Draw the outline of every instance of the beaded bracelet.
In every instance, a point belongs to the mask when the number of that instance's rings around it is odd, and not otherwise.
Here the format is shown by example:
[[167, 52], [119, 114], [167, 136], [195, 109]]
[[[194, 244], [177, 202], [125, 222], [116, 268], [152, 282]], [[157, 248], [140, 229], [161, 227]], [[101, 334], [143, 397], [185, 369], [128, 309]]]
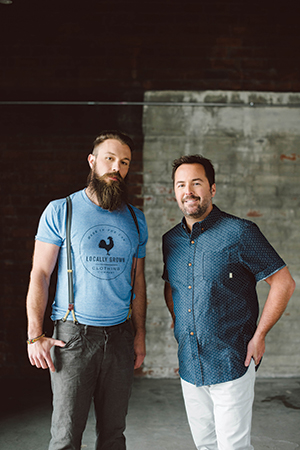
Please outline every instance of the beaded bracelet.
[[28, 339], [26, 342], [28, 343], [26, 344], [32, 344], [34, 343], [45, 336], [45, 333], [37, 337], [32, 339]]

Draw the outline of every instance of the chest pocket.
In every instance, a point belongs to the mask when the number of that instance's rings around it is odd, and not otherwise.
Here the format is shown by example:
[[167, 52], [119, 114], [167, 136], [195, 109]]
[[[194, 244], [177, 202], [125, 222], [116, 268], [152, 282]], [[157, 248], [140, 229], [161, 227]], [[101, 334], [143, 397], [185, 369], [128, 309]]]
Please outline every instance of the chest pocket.
[[203, 261], [202, 265], [203, 269], [203, 279], [208, 282], [214, 284], [224, 284], [233, 278], [232, 256], [228, 249], [224, 249], [219, 251], [213, 252], [203, 252]]

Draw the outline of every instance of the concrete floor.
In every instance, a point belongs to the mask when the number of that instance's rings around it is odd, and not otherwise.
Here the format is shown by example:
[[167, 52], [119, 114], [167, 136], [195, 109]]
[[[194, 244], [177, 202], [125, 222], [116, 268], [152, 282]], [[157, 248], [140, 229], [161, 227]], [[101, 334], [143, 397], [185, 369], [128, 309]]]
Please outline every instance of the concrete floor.
[[[136, 378], [130, 403], [126, 433], [128, 450], [195, 450], [186, 419], [179, 380], [175, 379], [142, 379]], [[2, 383], [0, 391], [1, 397], [0, 428], [0, 450], [46, 450], [50, 436], [51, 396], [48, 381], [44, 376], [42, 380], [38, 379], [27, 382], [25, 386], [16, 381], [8, 380]], [[300, 378], [298, 379], [258, 379], [256, 383], [256, 392], [254, 408], [252, 436], [252, 444], [256, 450], [291, 450], [300, 448]], [[81, 449], [94, 450], [94, 419], [92, 409], [83, 440]]]

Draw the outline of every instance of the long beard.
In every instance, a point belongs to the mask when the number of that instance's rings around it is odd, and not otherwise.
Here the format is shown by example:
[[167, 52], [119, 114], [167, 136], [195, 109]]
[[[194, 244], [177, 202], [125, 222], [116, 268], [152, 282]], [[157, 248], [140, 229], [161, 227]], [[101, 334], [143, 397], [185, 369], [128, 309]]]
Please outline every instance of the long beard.
[[[128, 195], [127, 186], [123, 178], [117, 172], [109, 173], [105, 174], [101, 177], [96, 174], [94, 170], [91, 170], [89, 174], [87, 179], [88, 187], [91, 193], [96, 195], [99, 204], [102, 208], [110, 211], [114, 211], [122, 208], [122, 207], [128, 200]], [[115, 177], [119, 180], [109, 180], [108, 177], [111, 176]]]

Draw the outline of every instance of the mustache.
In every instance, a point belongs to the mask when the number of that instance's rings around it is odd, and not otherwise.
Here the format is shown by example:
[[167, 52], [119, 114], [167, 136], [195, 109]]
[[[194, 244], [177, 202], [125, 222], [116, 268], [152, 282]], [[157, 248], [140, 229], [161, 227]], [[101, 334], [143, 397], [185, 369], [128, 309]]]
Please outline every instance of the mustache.
[[188, 195], [184, 197], [183, 196], [182, 202], [186, 201], [187, 200], [200, 200], [200, 197], [193, 195]]
[[113, 172], [109, 173], [106, 173], [103, 175], [97, 178], [100, 180], [105, 180], [107, 178], [118, 178], [116, 179], [120, 182], [123, 182], [124, 180], [121, 176], [119, 172]]

